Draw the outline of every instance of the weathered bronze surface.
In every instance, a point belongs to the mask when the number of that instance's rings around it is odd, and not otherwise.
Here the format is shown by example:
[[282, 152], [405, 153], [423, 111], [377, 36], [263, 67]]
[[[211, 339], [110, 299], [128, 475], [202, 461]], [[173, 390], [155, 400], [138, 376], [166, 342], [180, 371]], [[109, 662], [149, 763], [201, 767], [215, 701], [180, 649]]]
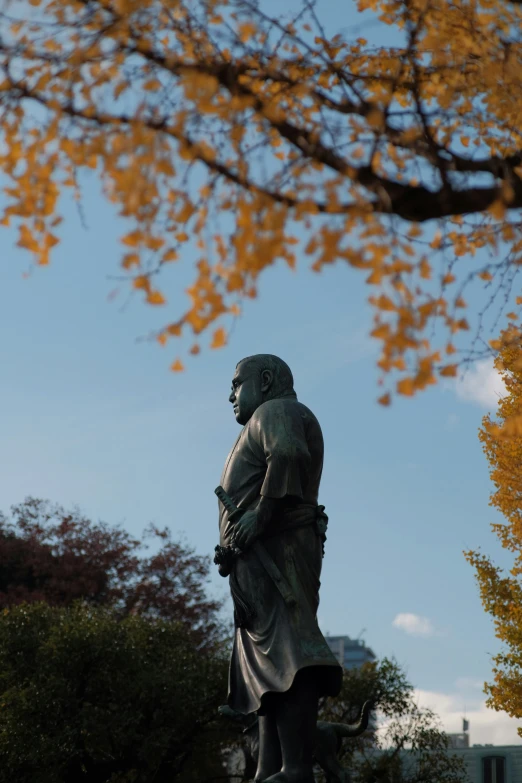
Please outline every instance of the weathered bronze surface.
[[278, 357], [263, 354], [245, 358], [237, 365], [229, 398], [242, 429], [226, 461], [218, 489], [220, 542], [215, 559], [223, 576], [229, 576], [235, 611], [235, 637], [230, 666], [228, 705], [241, 714], [259, 714], [259, 758], [255, 779], [256, 783], [313, 783], [312, 758], [319, 696], [339, 693], [343, 671], [322, 636], [316, 620], [327, 517], [318, 501], [324, 449], [322, 431], [314, 414], [296, 398], [290, 368]]

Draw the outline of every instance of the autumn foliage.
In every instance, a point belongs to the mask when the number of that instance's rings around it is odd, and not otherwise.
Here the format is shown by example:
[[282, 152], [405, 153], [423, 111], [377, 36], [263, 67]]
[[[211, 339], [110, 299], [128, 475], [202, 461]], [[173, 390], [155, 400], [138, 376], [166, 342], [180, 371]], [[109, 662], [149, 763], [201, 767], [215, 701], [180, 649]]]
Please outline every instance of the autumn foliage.
[[[484, 287], [484, 306], [498, 294], [511, 322], [521, 301], [512, 285], [522, 259], [522, 231], [518, 211], [522, 206], [521, 6], [499, 0], [357, 0], [357, 10], [371, 12], [390, 29], [389, 45], [377, 45], [358, 36], [326, 35], [314, 3], [306, 2], [292, 21], [269, 17], [255, 0], [32, 0], [4, 4], [0, 17], [0, 162], [4, 176], [4, 203], [0, 223], [17, 227], [20, 244], [40, 264], [47, 264], [60, 237], [60, 195], [70, 193], [81, 199], [81, 171], [91, 169], [99, 176], [106, 197], [130, 225], [122, 240], [122, 266], [131, 286], [151, 305], [166, 304], [157, 273], [185, 255], [195, 260], [195, 276], [186, 313], [175, 314], [155, 336], [162, 345], [177, 336], [187, 337], [190, 354], [200, 352], [199, 336], [212, 328], [211, 347], [224, 345], [228, 327], [247, 299], [255, 295], [260, 274], [280, 260], [293, 268], [299, 258], [307, 258], [316, 272], [339, 260], [365, 274], [375, 315], [371, 333], [382, 345], [378, 363], [386, 382], [380, 402], [387, 404], [393, 392], [409, 395], [457, 372], [460, 334], [469, 330], [464, 295], [473, 283]], [[179, 357], [171, 369], [184, 369]]]
[[[522, 344], [518, 331], [508, 330], [503, 336], [503, 343], [496, 364], [506, 386], [506, 395], [500, 398], [495, 419], [485, 416], [479, 436], [490, 467], [490, 476], [495, 488], [491, 495], [490, 504], [504, 516], [505, 522], [491, 525], [503, 548], [513, 556], [513, 565], [507, 574], [493, 563], [490, 557], [475, 551], [465, 552], [466, 558], [474, 568], [483, 605], [494, 621], [496, 637], [503, 643], [503, 652], [494, 657], [494, 682], [486, 685], [486, 691], [489, 695], [487, 705], [506, 712], [511, 716], [522, 720], [522, 469]], [[517, 731], [522, 737], [522, 727]]]
[[[120, 619], [135, 615], [147, 618], [179, 622], [191, 636], [197, 647], [210, 649], [224, 637], [224, 631], [219, 619], [219, 602], [208, 598], [205, 588], [210, 566], [209, 559], [198, 555], [187, 545], [173, 540], [167, 531], [151, 527], [146, 530], [142, 541], [134, 538], [126, 531], [103, 522], [94, 523], [77, 510], [66, 511], [58, 505], [29, 497], [24, 503], [14, 506], [10, 518], [0, 514], [0, 608], [8, 608], [22, 603], [43, 601], [52, 606], [68, 607], [79, 601], [91, 606], [111, 608]], [[150, 554], [144, 549], [147, 538], [155, 542], [155, 552]]]

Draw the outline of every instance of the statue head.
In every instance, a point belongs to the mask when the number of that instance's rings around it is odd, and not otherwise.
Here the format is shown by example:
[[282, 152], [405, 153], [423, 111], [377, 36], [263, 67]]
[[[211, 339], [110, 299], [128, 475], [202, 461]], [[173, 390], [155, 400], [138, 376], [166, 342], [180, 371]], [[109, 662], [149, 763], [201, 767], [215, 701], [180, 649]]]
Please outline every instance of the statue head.
[[285, 397], [296, 397], [293, 385], [293, 377], [290, 369], [286, 363], [276, 356], [269, 354], [257, 354], [243, 359], [236, 365], [236, 369], [232, 384], [232, 391], [228, 400], [233, 404], [236, 421], [242, 425], [247, 423], [255, 411], [262, 403], [274, 398]]

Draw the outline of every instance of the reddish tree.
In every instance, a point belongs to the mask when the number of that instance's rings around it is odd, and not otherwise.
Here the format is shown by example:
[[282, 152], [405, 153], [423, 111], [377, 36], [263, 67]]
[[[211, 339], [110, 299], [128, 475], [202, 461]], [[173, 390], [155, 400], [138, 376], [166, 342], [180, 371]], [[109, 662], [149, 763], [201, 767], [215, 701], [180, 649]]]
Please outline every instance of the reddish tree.
[[[77, 509], [67, 512], [60, 505], [29, 497], [21, 504], [12, 506], [10, 518], [0, 513], [0, 608], [26, 602], [43, 601], [56, 606], [69, 606], [77, 599], [99, 606], [111, 606], [123, 617], [133, 614], [180, 621], [193, 632], [199, 645], [210, 646], [223, 637], [223, 630], [218, 615], [220, 603], [207, 597], [206, 589], [211, 559], [196, 554], [188, 545], [172, 539], [170, 532], [151, 525], [144, 532], [140, 541], [119, 527], [102, 522], [93, 523]], [[160, 542], [160, 548], [153, 554], [147, 554], [144, 538], [152, 538]]]

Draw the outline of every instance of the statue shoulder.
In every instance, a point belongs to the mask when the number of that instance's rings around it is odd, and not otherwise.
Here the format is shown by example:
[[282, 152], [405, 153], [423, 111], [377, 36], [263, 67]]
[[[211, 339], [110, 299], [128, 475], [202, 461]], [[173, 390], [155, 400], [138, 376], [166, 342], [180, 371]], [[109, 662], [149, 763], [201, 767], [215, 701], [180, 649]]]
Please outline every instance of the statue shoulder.
[[287, 397], [288, 398], [281, 397], [283, 398], [275, 398], [264, 402], [257, 408], [251, 419], [261, 422], [285, 415], [292, 415], [292, 413], [297, 412], [296, 405], [300, 405], [295, 398]]
[[278, 420], [292, 418], [302, 419], [306, 422], [319, 426], [317, 419], [310, 409], [294, 397], [281, 397], [263, 402], [256, 410], [251, 419], [251, 424], [255, 427], [259, 427], [263, 428]]

